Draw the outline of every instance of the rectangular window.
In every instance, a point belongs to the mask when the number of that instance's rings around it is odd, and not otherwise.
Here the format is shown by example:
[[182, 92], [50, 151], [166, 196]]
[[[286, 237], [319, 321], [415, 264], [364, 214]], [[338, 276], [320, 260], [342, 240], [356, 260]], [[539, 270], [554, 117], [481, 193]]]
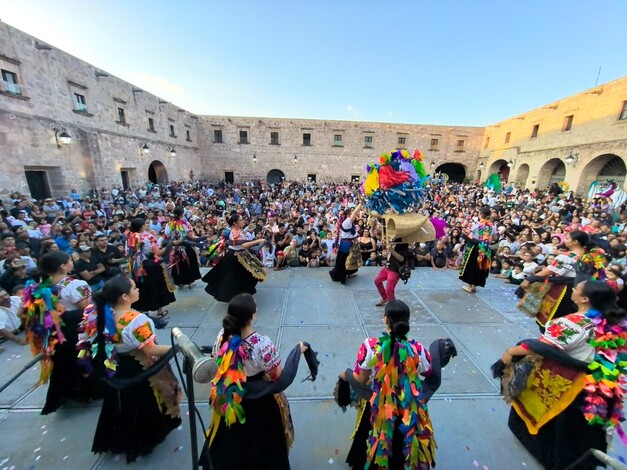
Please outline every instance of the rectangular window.
[[155, 132], [154, 123], [154, 119], [150, 117], [148, 117], [148, 128], [147, 130], [151, 132]]
[[84, 95], [78, 93], [74, 93], [74, 96], [75, 110], [81, 112], [87, 112], [86, 100]]
[[364, 139], [364, 147], [368, 148], [372, 148], [373, 138], [372, 136], [365, 136]]
[[456, 152], [464, 152], [465, 140], [461, 139], [459, 140], [457, 140], [456, 147]]
[[308, 181], [311, 182], [316, 182], [316, 174], [308, 174], [307, 177]]
[[232, 172], [228, 171], [230, 172], [225, 172], [225, 183], [229, 183], [232, 184], [234, 183], [234, 172]]
[[172, 137], [176, 137], [175, 130], [175, 126], [172, 124], [169, 125], [170, 131], [170, 136]]
[[532, 138], [536, 138], [538, 135], [539, 128], [539, 124], [535, 124], [537, 125], [534, 125], [532, 130], [531, 137]]
[[571, 130], [574, 117], [574, 115], [570, 115], [565, 117], [563, 126], [562, 131], [562, 132], [566, 132]]
[[121, 124], [125, 124], [126, 122], [125, 115], [125, 111], [123, 108], [119, 107], [117, 108], [118, 120], [117, 122]]
[[192, 139], [191, 138], [190, 130], [186, 130], [186, 141], [191, 142]]
[[507, 132], [505, 136], [505, 143], [509, 143], [511, 138], [511, 132]]
[[239, 133], [239, 143], [242, 144], [248, 144], [248, 132], [243, 130], [240, 130]]
[[340, 134], [336, 134], [334, 135], [333, 146], [342, 146], [342, 135]]
[[303, 146], [311, 146], [311, 134], [309, 133], [303, 133]]
[[360, 182], [360, 175], [352, 175], [351, 178], [351, 182], [355, 183], [356, 182]]
[[271, 140], [270, 144], [273, 145], [279, 145], [279, 133], [277, 132], [271, 132]]
[[486, 137], [484, 145], [484, 149], [487, 149], [489, 145], [490, 139], [490, 137]]
[[619, 120], [627, 120], [627, 101], [624, 101], [622, 104], [622, 108], [620, 113], [619, 116]]
[[222, 131], [221, 129], [214, 129], [214, 143], [221, 143], [223, 142], [223, 138]]
[[430, 142], [430, 146], [429, 150], [432, 151], [438, 151], [439, 145], [439, 139], [437, 138], [432, 138]]
[[5, 92], [17, 95], [21, 95], [21, 89], [17, 79], [17, 75], [13, 72], [2, 69], [1, 71], [4, 88]]
[[398, 137], [398, 146], [400, 147], [404, 147], [406, 144], [406, 137]]

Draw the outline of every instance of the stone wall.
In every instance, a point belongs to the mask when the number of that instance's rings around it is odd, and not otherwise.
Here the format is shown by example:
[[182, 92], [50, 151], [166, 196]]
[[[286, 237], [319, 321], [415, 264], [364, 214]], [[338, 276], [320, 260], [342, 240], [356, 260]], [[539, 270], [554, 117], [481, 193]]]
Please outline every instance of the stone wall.
[[[208, 175], [214, 179], [224, 179], [224, 172], [233, 172], [236, 182], [251, 178], [265, 179], [270, 170], [281, 170], [287, 179], [304, 181], [310, 175], [315, 175], [317, 181], [348, 181], [352, 176], [365, 177], [365, 166], [377, 159], [380, 154], [401, 146], [399, 138], [404, 139], [404, 145], [411, 153], [416, 148], [421, 148], [427, 168], [432, 161], [437, 165], [444, 163], [458, 163], [468, 168], [473, 167], [478, 156], [483, 135], [483, 128], [380, 123], [345, 121], [213, 116], [201, 116], [199, 142], [202, 163], [207, 162]], [[240, 143], [240, 132], [247, 132], [248, 143]], [[215, 141], [215, 131], [222, 131], [222, 143]], [[431, 149], [431, 139], [438, 139], [438, 148]], [[310, 145], [305, 144], [303, 134], [310, 134]], [[457, 150], [459, 140], [464, 140], [463, 149]], [[278, 134], [278, 140], [272, 142], [272, 133]], [[335, 141], [335, 135], [341, 136], [341, 144]], [[296, 155], [298, 163], [293, 163]]]
[[[482, 162], [486, 169], [481, 175], [484, 180], [492, 173], [511, 160], [514, 164], [511, 171], [514, 176], [524, 164], [529, 167], [529, 175], [522, 185], [528, 188], [545, 187], [557, 165], [565, 169], [564, 181], [579, 194], [584, 194], [605, 163], [615, 156], [627, 163], [627, 119], [618, 119], [627, 99], [627, 76], [619, 79], [582, 92], [489, 126], [485, 130], [483, 146], [477, 168]], [[566, 164], [566, 159], [571, 155], [575, 157], [572, 165]], [[535, 126], [537, 126], [537, 136], [533, 136]], [[626, 176], [617, 174], [617, 179]]]

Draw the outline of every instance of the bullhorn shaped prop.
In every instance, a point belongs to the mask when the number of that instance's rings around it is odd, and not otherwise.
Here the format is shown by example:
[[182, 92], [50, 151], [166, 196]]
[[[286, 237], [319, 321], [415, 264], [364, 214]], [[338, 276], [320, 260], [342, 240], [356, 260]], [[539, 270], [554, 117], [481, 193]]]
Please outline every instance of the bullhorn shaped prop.
[[433, 241], [436, 237], [436, 232], [434, 227], [428, 217], [414, 213], [406, 213], [404, 214], [399, 214], [385, 215], [381, 216], [382, 221], [383, 235], [385, 239], [390, 241], [395, 240], [404, 243], [411, 243]]

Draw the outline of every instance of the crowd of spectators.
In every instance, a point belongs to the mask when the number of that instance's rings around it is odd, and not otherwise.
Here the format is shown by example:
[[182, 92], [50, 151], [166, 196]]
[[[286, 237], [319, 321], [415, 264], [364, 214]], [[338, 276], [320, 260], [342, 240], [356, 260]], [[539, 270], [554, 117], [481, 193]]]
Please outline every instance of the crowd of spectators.
[[[258, 245], [258, 256], [266, 267], [278, 270], [293, 267], [315, 267], [333, 266], [335, 261], [334, 244], [338, 219], [343, 209], [356, 206], [361, 198], [359, 183], [284, 182], [273, 184], [251, 181], [239, 184], [209, 184], [206, 180], [147, 185], [138, 189], [104, 188], [81, 194], [74, 189], [65, 197], [37, 201], [15, 192], [0, 203], [0, 298], [17, 296], [36, 266], [39, 257], [49, 251], [63, 250], [74, 258], [74, 276], [88, 282], [95, 292], [105, 281], [125, 270], [124, 234], [133, 218], [147, 218], [151, 232], [158, 238], [165, 238], [164, 230], [174, 208], [181, 206], [197, 237], [207, 237], [206, 245], [198, 249], [201, 266], [210, 266], [213, 261], [207, 254], [207, 247], [220, 238], [226, 229], [229, 215], [238, 211], [247, 221], [246, 232], [251, 239], [265, 238], [266, 242]], [[472, 224], [479, 220], [479, 210], [489, 205], [497, 230], [493, 240], [492, 273], [508, 283], [519, 284], [529, 275], [547, 265], [562, 250], [565, 233], [579, 229], [589, 234], [594, 242], [604, 249], [610, 265], [606, 270], [608, 280], [618, 293], [623, 288], [623, 276], [627, 271], [627, 211], [624, 204], [616, 206], [606, 197], [581, 198], [558, 190], [556, 186], [546, 191], [522, 190], [509, 186], [499, 194], [480, 185], [442, 182], [430, 184], [420, 211], [431, 217], [437, 217], [447, 222], [446, 236], [432, 242], [410, 245], [410, 267], [438, 270], [458, 269], [462, 263], [465, 239]], [[355, 222], [365, 266], [381, 266], [386, 263], [387, 255], [379, 227], [369, 225], [366, 211], [361, 212]]]

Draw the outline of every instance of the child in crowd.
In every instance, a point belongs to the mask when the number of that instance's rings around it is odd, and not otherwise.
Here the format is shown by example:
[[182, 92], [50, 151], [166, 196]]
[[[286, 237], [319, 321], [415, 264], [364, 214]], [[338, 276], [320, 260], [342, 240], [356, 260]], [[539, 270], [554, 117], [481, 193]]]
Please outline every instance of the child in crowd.
[[524, 280], [526, 276], [523, 272], [523, 263], [515, 263], [513, 267], [513, 271], [509, 276], [504, 282], [513, 284], [520, 285]]
[[501, 269], [500, 273], [495, 276], [495, 277], [503, 279], [508, 279], [512, 273], [513, 269], [513, 264], [511, 260], [507, 259], [503, 259], [501, 263]]
[[275, 264], [275, 256], [272, 244], [271, 242], [264, 242], [263, 246], [261, 251], [262, 263], [266, 268], [273, 268]]
[[612, 265], [610, 267], [606, 268], [605, 272], [606, 276], [606, 282], [617, 294], [623, 290], [624, 286], [624, 282], [621, 276], [622, 272], [620, 266]]
[[524, 253], [523, 258], [523, 269], [524, 277], [527, 277], [533, 274], [538, 266], [533, 256], [532, 252], [528, 251]]

